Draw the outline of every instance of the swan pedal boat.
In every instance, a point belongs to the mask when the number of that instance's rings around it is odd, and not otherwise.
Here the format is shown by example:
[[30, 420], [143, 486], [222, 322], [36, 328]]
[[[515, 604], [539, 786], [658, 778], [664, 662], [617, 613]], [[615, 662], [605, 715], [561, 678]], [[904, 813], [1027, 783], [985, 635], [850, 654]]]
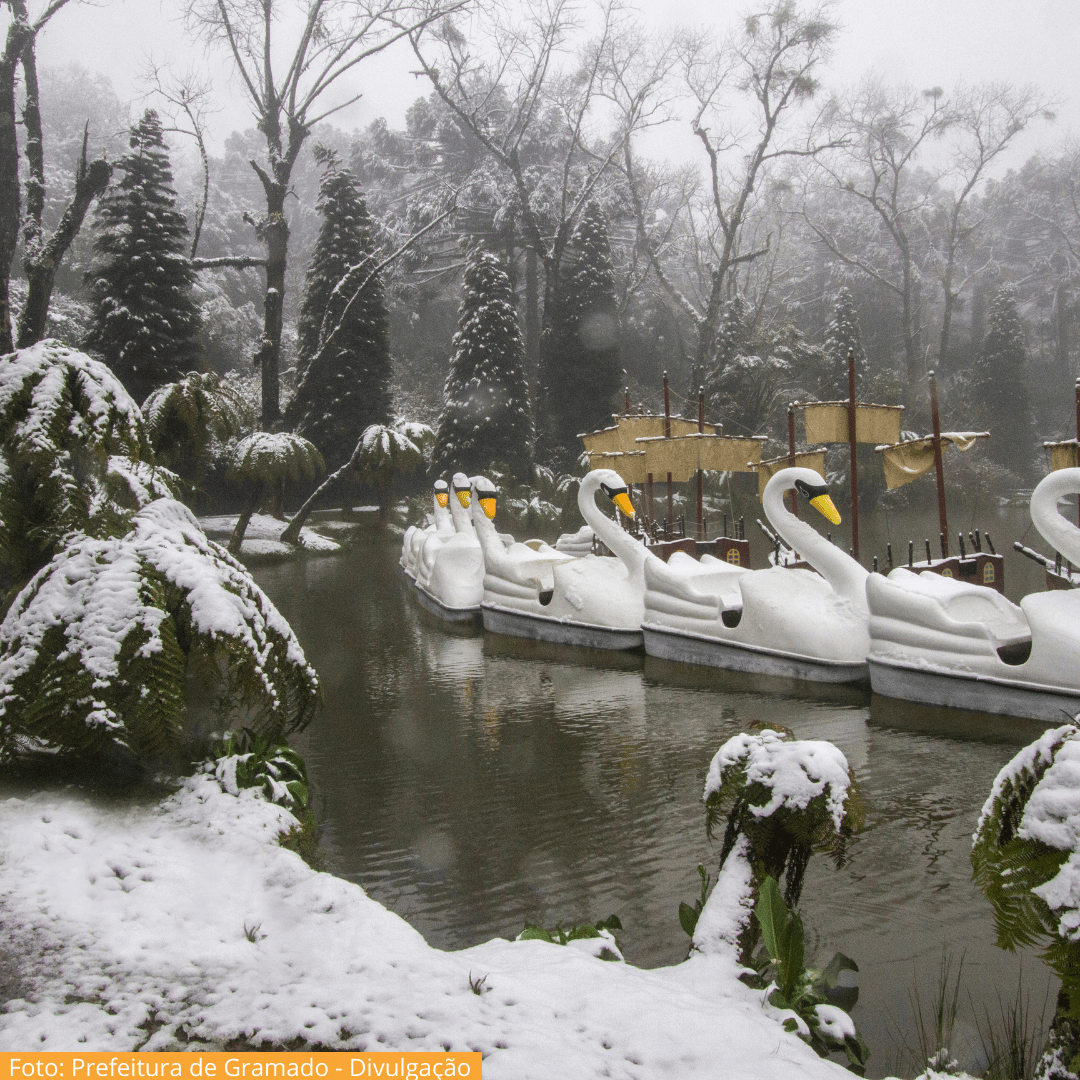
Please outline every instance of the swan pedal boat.
[[449, 488], [445, 480], [439, 479], [433, 484], [433, 512], [421, 526], [410, 525], [404, 534], [399, 564], [409, 581], [415, 584], [415, 566], [425, 541], [431, 534], [437, 534], [447, 537], [456, 532], [448, 506]]
[[[869, 661], [872, 690], [884, 697], [1060, 724], [1080, 712], [1080, 590], [1032, 593], [1015, 605], [992, 589], [897, 567], [887, 577], [872, 574], [867, 581], [867, 596], [871, 615]], [[1065, 495], [1080, 493], [1080, 468], [1055, 471], [1040, 481], [1031, 496], [1031, 519], [1044, 539], [1070, 561], [1080, 562], [1080, 529], [1058, 512], [1057, 503]]]
[[817, 571], [779, 567], [757, 570], [735, 566], [706, 554], [698, 561], [683, 553], [674, 553], [667, 563], [652, 558], [645, 563], [645, 615], [642, 626], [646, 653], [652, 657], [743, 672], [829, 683], [867, 682], [868, 612], [865, 593], [866, 569], [784, 507], [783, 494], [793, 487], [834, 525], [840, 521], [823, 478], [813, 470], [797, 467], [780, 470], [767, 482], [762, 504], [773, 529]]
[[452, 479], [452, 496], [448, 499], [453, 531], [449, 533], [437, 531], [426, 534], [413, 565], [413, 581], [418, 601], [427, 611], [448, 622], [465, 623], [476, 621], [480, 614], [480, 604], [483, 597], [484, 557], [469, 511], [471, 486], [470, 478], [459, 472]]
[[490, 482], [478, 477], [474, 485], [473, 520], [484, 551], [485, 567], [482, 615], [484, 628], [494, 633], [587, 648], [624, 651], [641, 649], [643, 642], [641, 624], [644, 612], [644, 563], [649, 557], [645, 547], [599, 510], [594, 497], [602, 490], [627, 517], [635, 515], [624, 481], [613, 470], [590, 471], [582, 480], [578, 494], [578, 505], [592, 532], [612, 551], [616, 558], [565, 553], [537, 540], [503, 546], [486, 510], [494, 507], [498, 493]]

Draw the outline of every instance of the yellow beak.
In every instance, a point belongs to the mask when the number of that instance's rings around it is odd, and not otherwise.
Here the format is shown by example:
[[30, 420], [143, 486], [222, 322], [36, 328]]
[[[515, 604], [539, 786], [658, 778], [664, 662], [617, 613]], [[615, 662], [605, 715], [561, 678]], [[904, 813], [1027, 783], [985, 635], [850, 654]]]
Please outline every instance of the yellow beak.
[[444, 492], [439, 492], [436, 496], [438, 505], [442, 508], [446, 508], [448, 504], [449, 498], [448, 493]]
[[479, 500], [481, 507], [489, 520], [493, 520], [496, 513], [496, 497], [481, 497]]
[[625, 517], [632, 518], [636, 516], [632, 503], [626, 492], [620, 492], [614, 496], [614, 503]]
[[464, 508], [469, 508], [470, 502], [470, 492], [466, 490], [461, 491], [457, 491], [456, 494], [460, 504]]
[[840, 524], [841, 518], [832, 501], [828, 494], [823, 494], [810, 499], [810, 505], [812, 506], [834, 525]]

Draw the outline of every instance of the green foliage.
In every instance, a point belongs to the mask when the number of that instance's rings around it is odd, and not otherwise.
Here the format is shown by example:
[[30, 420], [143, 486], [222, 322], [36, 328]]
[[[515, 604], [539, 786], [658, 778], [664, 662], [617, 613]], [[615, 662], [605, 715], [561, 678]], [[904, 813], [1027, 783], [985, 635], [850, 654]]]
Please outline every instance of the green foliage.
[[699, 863], [697, 870], [701, 879], [701, 894], [692, 907], [684, 902], [679, 904], [679, 918], [680, 924], [686, 934], [693, 938], [697, 923], [707, 898], [711, 877], [706, 871], [703, 865]]
[[503, 463], [516, 478], [526, 477], [532, 454], [532, 426], [524, 367], [524, 350], [513, 293], [507, 274], [495, 256], [479, 250], [472, 257], [465, 272], [458, 326], [451, 345], [450, 371], [446, 381], [433, 458], [433, 471], [438, 474], [462, 471], [469, 475], [488, 472], [493, 463]]
[[844, 971], [859, 972], [855, 962], [838, 951], [823, 970], [807, 969], [805, 965], [805, 934], [801, 917], [785, 904], [776, 880], [768, 875], [761, 886], [754, 913], [760, 928], [764, 948], [755, 961], [759, 985], [773, 987], [768, 994], [768, 1003], [777, 1009], [793, 1012], [806, 1025], [804, 1032], [795, 1017], [788, 1017], [784, 1022], [785, 1030], [798, 1032], [820, 1056], [825, 1057], [834, 1052], [844, 1052], [852, 1071], [863, 1076], [870, 1051], [853, 1025], [841, 1035], [828, 1029], [819, 1007], [828, 1006], [848, 1012], [854, 1007], [858, 996], [857, 988], [838, 986], [838, 977]]
[[93, 323], [84, 345], [100, 353], [136, 400], [142, 400], [156, 387], [173, 380], [196, 365], [200, 351], [198, 341], [199, 315], [191, 292], [195, 274], [187, 257], [187, 227], [184, 215], [176, 209], [176, 196], [162, 126], [156, 112], [148, 110], [130, 132], [130, 152], [116, 163], [122, 179], [100, 199], [96, 216], [95, 267], [85, 275], [93, 307]]
[[226, 792], [236, 795], [242, 789], [259, 789], [266, 800], [298, 814], [307, 808], [308, 800], [308, 787], [306, 766], [301, 756], [278, 736], [257, 733], [249, 728], [228, 731], [215, 741], [204, 769], [213, 774]]
[[6, 595], [0, 609], [4, 611], [16, 591], [59, 550], [65, 537], [74, 534], [102, 537], [124, 532], [128, 514], [108, 496], [107, 473], [110, 459], [120, 455], [135, 463], [148, 459], [149, 450], [139, 409], [106, 365], [50, 339], [5, 357], [0, 368], [0, 587]]
[[[623, 929], [621, 922], [615, 914], [591, 924], [576, 924], [566, 931], [559, 922], [551, 931], [527, 922], [516, 941], [539, 940], [564, 946], [574, 940], [610, 940], [618, 950], [619, 944], [613, 931]], [[622, 961], [621, 953], [601, 945], [597, 954], [600, 959], [607, 961]]]
[[240, 565], [205, 537], [191, 513], [179, 503], [161, 499], [135, 513], [129, 533], [117, 539], [82, 538], [55, 556], [19, 594], [0, 628], [0, 735], [9, 751], [18, 737], [40, 740], [50, 746], [88, 754], [111, 748], [138, 759], [176, 763], [182, 754], [188, 726], [186, 679], [193, 660], [217, 688], [217, 715], [253, 714], [256, 732], [275, 740], [310, 723], [319, 698], [318, 682], [289, 626]]

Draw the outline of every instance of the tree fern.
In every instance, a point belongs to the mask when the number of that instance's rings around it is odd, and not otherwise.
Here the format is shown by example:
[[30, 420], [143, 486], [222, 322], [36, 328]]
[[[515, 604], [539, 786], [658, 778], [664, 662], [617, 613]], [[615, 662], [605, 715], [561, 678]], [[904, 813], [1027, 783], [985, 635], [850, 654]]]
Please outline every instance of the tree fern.
[[107, 536], [123, 528], [123, 513], [109, 497], [104, 483], [109, 457], [120, 454], [137, 463], [149, 454], [138, 407], [105, 365], [56, 341], [48, 340], [6, 356], [0, 364], [0, 582], [4, 591], [19, 587], [46, 562], [70, 533]]
[[52, 559], [19, 594], [0, 629], [0, 720], [10, 746], [12, 734], [37, 738], [53, 746], [79, 751], [99, 750], [111, 744], [144, 759], [174, 758], [182, 749], [185, 727], [185, 676], [196, 652], [221, 673], [219, 707], [225, 716], [241, 710], [255, 711], [257, 732], [277, 738], [307, 726], [318, 700], [318, 681], [290, 627], [240, 564], [204, 535], [189, 510], [175, 501], [159, 499], [135, 513], [129, 533], [118, 539], [83, 538]]

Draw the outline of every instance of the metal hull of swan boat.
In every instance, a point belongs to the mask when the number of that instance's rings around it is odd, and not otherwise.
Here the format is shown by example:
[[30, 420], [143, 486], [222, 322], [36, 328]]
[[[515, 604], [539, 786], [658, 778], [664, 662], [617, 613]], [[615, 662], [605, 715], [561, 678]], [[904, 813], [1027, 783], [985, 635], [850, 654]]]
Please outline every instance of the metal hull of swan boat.
[[1080, 690], [1075, 691], [1025, 682], [1000, 680], [992, 677], [949, 673], [870, 658], [869, 663], [872, 690], [881, 696], [935, 706], [995, 714], [1056, 724], [1068, 722], [1080, 712]]
[[519, 611], [485, 602], [481, 605], [484, 629], [494, 633], [560, 644], [596, 649], [623, 651], [641, 650], [644, 638], [640, 628], [622, 628], [582, 623]]
[[869, 677], [866, 662], [829, 661], [766, 649], [762, 647], [678, 630], [647, 623], [642, 626], [646, 654], [656, 658], [735, 671], [776, 676], [825, 683], [866, 683]]
[[414, 580], [410, 579], [411, 583], [414, 587], [416, 597], [421, 606], [431, 613], [447, 622], [456, 623], [468, 623], [476, 621], [480, 615], [480, 607], [476, 606], [461, 608], [448, 607], [427, 591]]

